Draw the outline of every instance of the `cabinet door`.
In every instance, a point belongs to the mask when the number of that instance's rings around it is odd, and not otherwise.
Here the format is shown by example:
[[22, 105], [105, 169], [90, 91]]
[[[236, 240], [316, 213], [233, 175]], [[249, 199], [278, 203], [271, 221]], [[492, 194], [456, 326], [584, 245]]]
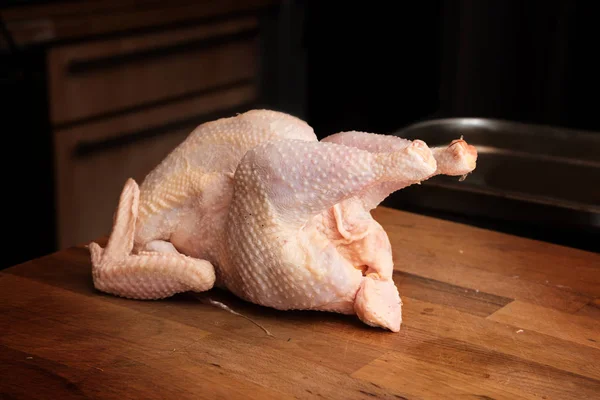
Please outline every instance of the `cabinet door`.
[[56, 176], [58, 242], [59, 248], [82, 244], [109, 234], [112, 224], [112, 218], [124, 183], [130, 176], [140, 184], [146, 175], [200, 123], [223, 116], [230, 116], [250, 108], [257, 94], [254, 85], [243, 85], [228, 90], [173, 104], [55, 132]]
[[258, 51], [257, 43], [258, 22], [256, 17], [248, 16], [172, 30], [58, 46], [48, 51], [48, 60], [51, 121], [55, 126], [85, 119], [103, 117], [125, 112], [141, 106], [148, 106], [197, 95], [204, 91], [212, 91], [232, 84], [256, 79]]

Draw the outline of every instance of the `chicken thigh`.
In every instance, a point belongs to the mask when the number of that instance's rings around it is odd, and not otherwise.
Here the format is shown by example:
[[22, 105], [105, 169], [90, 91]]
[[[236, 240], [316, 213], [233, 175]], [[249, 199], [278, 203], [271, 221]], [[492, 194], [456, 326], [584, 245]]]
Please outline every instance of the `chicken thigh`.
[[139, 187], [132, 178], [126, 182], [120, 197], [108, 243], [104, 249], [94, 242], [89, 244], [94, 284], [98, 290], [127, 298], [160, 299], [185, 291], [205, 291], [215, 286], [226, 289], [244, 300], [281, 310], [315, 310], [354, 314], [366, 324], [398, 332], [401, 325], [401, 299], [392, 278], [393, 267], [391, 246], [384, 230], [371, 216], [370, 211], [391, 193], [439, 174], [464, 175], [475, 169], [477, 154], [475, 148], [461, 139], [453, 141], [448, 147], [430, 149], [423, 141], [355, 131], [338, 133], [318, 141], [312, 128], [302, 120], [284, 113], [267, 110], [252, 110], [245, 113], [200, 125], [147, 176]]

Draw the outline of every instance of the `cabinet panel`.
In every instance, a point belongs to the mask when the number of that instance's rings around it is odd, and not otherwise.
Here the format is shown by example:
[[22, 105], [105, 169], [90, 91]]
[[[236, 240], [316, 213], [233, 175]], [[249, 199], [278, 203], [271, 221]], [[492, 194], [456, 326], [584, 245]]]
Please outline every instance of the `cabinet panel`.
[[244, 85], [217, 93], [174, 104], [55, 132], [58, 244], [61, 249], [70, 246], [84, 243], [109, 233], [120, 193], [126, 179], [132, 176], [140, 185], [146, 175], [200, 123], [223, 116], [230, 116], [250, 108], [257, 94], [254, 85]]
[[62, 46], [51, 49], [48, 54], [51, 118], [55, 125], [92, 117], [96, 117], [129, 110], [139, 106], [160, 103], [241, 81], [255, 79], [257, 74], [257, 17], [243, 17], [222, 22], [205, 24], [188, 28], [141, 35]]

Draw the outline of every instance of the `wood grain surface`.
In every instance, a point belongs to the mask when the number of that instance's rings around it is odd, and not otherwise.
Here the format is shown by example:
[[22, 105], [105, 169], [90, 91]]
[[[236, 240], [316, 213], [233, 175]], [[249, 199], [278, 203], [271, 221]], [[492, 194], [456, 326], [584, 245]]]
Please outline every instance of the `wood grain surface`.
[[[278, 2], [271, 0], [171, 0], [167, 2], [159, 0], [110, 0], [62, 1], [56, 0], [49, 2], [25, 2], [15, 7], [2, 7], [4, 2], [0, 2], [0, 14], [17, 45], [23, 46], [79, 40], [85, 38], [151, 29], [162, 26], [178, 26], [194, 21], [221, 18], [237, 14], [259, 11], [268, 7], [276, 6]], [[0, 49], [5, 44], [0, 41]]]
[[[282, 312], [246, 303], [219, 289], [202, 294], [185, 293], [162, 301], [138, 301], [122, 299], [94, 291], [87, 249], [75, 247], [4, 270], [0, 275], [0, 399], [230, 399], [234, 398], [281, 399], [293, 398], [368, 399], [585, 399], [600, 398], [600, 255], [380, 207], [372, 213], [389, 234], [395, 257], [395, 279], [403, 300], [403, 327], [397, 334], [366, 326], [354, 317], [322, 312]], [[269, 330], [271, 337], [251, 321], [202, 302], [205, 296], [223, 302]]]

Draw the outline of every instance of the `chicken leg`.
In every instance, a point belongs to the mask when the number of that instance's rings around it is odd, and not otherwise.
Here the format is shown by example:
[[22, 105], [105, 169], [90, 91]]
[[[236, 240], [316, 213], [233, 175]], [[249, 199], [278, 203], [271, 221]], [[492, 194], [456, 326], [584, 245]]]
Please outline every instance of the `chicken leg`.
[[[475, 169], [477, 156], [476, 149], [461, 138], [453, 141], [446, 147], [438, 147], [431, 149], [436, 162], [436, 170], [429, 176], [423, 179], [424, 180], [439, 174], [455, 176], [466, 175]], [[410, 145], [411, 141], [406, 139], [395, 136], [355, 131], [349, 131], [333, 134], [324, 138], [322, 142], [336, 143], [361, 149], [377, 154], [400, 151]], [[379, 185], [359, 195], [368, 210], [373, 209], [392, 193], [414, 183], [410, 181], [405, 182], [399, 180], [392, 182], [383, 182]]]

